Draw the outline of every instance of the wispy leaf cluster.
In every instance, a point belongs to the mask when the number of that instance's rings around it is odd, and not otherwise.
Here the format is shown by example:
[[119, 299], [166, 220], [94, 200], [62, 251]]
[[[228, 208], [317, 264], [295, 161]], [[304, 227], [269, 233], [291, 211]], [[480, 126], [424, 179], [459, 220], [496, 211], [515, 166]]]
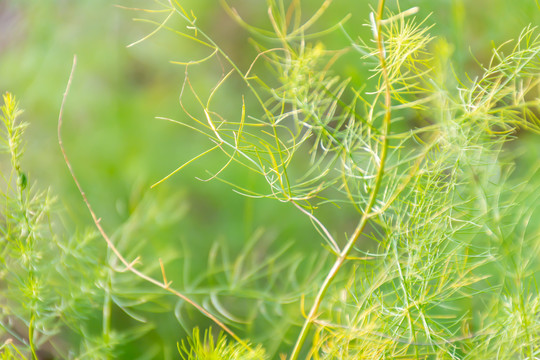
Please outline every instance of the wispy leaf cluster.
[[[351, 43], [349, 48], [332, 50], [311, 27], [322, 15], [329, 1], [311, 17], [302, 16], [300, 2], [268, 1], [269, 30], [250, 23], [232, 6], [224, 4], [228, 12], [254, 36], [253, 43], [258, 53], [248, 69], [240, 69], [196, 22], [196, 18], [177, 1], [171, 1], [161, 9], [168, 14], [176, 13], [187, 22], [189, 31], [181, 33], [212, 50], [202, 62], [218, 61], [225, 72], [207, 97], [197, 91], [192, 84], [201, 61], [183, 62], [185, 76], [179, 101], [187, 116], [183, 119], [168, 119], [207, 137], [211, 147], [175, 170], [169, 177], [201, 157], [221, 151], [227, 159], [219, 171], [212, 171], [210, 179], [217, 178], [232, 185], [239, 193], [256, 198], [271, 198], [291, 204], [310, 219], [336, 260], [324, 281], [300, 297], [301, 314], [306, 318], [291, 358], [297, 358], [312, 323], [315, 329], [308, 356], [321, 359], [348, 358], [378, 359], [403, 357], [452, 359], [489, 357], [497, 347], [497, 358], [534, 357], [537, 351], [538, 320], [536, 315], [538, 263], [522, 252], [526, 248], [537, 255], [538, 243], [537, 228], [529, 221], [538, 208], [517, 198], [534, 193], [536, 171], [520, 180], [512, 174], [517, 157], [506, 150], [518, 131], [538, 133], [539, 43], [538, 31], [528, 26], [516, 40], [494, 49], [491, 63], [481, 67], [481, 75], [473, 80], [451, 68], [450, 47], [444, 39], [435, 39], [430, 33], [429, 19], [417, 20], [418, 7], [396, 12], [386, 11], [383, 0], [367, 18], [372, 37], [355, 39], [340, 23], [328, 31], [341, 29]], [[316, 215], [325, 204], [333, 204], [335, 212], [356, 210], [360, 221], [354, 233], [327, 225]], [[356, 51], [358, 63], [371, 67], [368, 81], [359, 88], [339, 75], [340, 60]], [[232, 117], [230, 109], [219, 109], [215, 100], [235, 76], [245, 85], [240, 108]], [[225, 169], [235, 163], [258, 175], [264, 187], [247, 187], [227, 180]], [[195, 99], [199, 110], [186, 106], [187, 99]], [[306, 300], [313, 303], [309, 314], [303, 311]], [[160, 26], [166, 29], [167, 17]]]
[[[145, 203], [134, 209], [128, 222], [109, 238], [79, 184], [67, 159], [68, 167], [109, 250], [98, 259], [93, 232], [64, 237], [51, 217], [51, 195], [33, 190], [20, 164], [24, 124], [19, 122], [20, 111], [11, 95], [4, 95], [2, 142], [10, 165], [4, 175], [1, 260], [0, 285], [7, 295], [0, 303], [4, 358], [22, 358], [47, 347], [67, 357], [100, 358], [115, 356], [118, 346], [148, 334], [154, 325], [149, 315], [170, 311], [191, 337], [177, 346], [183, 359], [259, 359], [279, 357], [325, 359], [535, 359], [540, 352], [540, 299], [537, 283], [540, 272], [539, 201], [538, 163], [526, 170], [520, 162], [517, 139], [523, 132], [536, 137], [540, 131], [540, 37], [536, 28], [526, 27], [517, 39], [495, 48], [489, 64], [479, 64], [479, 76], [472, 78], [451, 67], [451, 47], [445, 39], [433, 37], [429, 18], [419, 18], [419, 8], [390, 10], [382, 0], [365, 17], [370, 36], [358, 36], [344, 26], [349, 17], [324, 30], [315, 27], [333, 1], [327, 0], [312, 15], [303, 13], [300, 1], [267, 0], [267, 25], [252, 24], [236, 9], [223, 1], [224, 10], [251, 34], [256, 54], [246, 69], [235, 63], [217, 42], [199, 26], [195, 15], [178, 0], [154, 1], [158, 9], [131, 9], [145, 14], [156, 29], [129, 46], [148, 40], [160, 31], [169, 31], [201, 47], [204, 55], [173, 62], [184, 76], [178, 101], [184, 116], [162, 119], [178, 124], [204, 140], [203, 149], [194, 157], [182, 159], [178, 167], [153, 186], [158, 185], [200, 159], [213, 156], [221, 162], [201, 180], [223, 180], [238, 193], [254, 199], [272, 199], [294, 209], [312, 223], [315, 231], [304, 240], [322, 243], [323, 249], [312, 254], [296, 253], [259, 229], [236, 254], [220, 240], [198, 259], [206, 270], [194, 275], [189, 268], [193, 256], [183, 247], [181, 282], [173, 288], [164, 267], [174, 258], [144, 263], [144, 272], [138, 268], [138, 254], [151, 247], [149, 215], [164, 211], [177, 220], [186, 209], [157, 209]], [[202, 336], [194, 323], [193, 308], [219, 326], [233, 339], [207, 331]], [[79, 351], [63, 350], [58, 336], [65, 328], [78, 334], [82, 339]], [[341, 66], [352, 59], [352, 65], [369, 69], [362, 85], [342, 75]], [[137, 324], [128, 331], [116, 331], [111, 321], [115, 309]], [[222, 70], [212, 87], [201, 91], [198, 81], [206, 68]], [[334, 49], [324, 36], [338, 32], [350, 42], [348, 47]], [[96, 315], [96, 309], [101, 311], [101, 331], [90, 330], [84, 323]], [[228, 170], [249, 175], [255, 182], [244, 182]], [[166, 291], [175, 295], [175, 310], [163, 296]], [[151, 357], [162, 349], [156, 344], [144, 356]], [[345, 225], [339, 219], [354, 219]], [[144, 237], [134, 245], [134, 237]]]

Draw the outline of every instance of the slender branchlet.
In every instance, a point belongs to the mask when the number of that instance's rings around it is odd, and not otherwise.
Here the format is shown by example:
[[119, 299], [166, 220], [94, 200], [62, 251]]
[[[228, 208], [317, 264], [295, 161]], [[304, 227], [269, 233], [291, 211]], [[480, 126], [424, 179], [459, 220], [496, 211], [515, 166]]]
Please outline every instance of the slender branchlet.
[[185, 301], [194, 307], [204, 315], [210, 319], [226, 332], [234, 339], [248, 350], [252, 351], [248, 344], [246, 343], [221, 321], [201, 306], [191, 299], [178, 291], [170, 287], [170, 283], [167, 282], [163, 267], [163, 281], [157, 280], [141, 272], [134, 267], [138, 260], [138, 258], [130, 262], [123, 256], [102, 227], [100, 223], [101, 219], [97, 217], [76, 176], [64, 148], [61, 135], [63, 110], [73, 77], [76, 66], [76, 56], [74, 56], [72, 68], [70, 74], [60, 109], [58, 121], [58, 142], [66, 164], [71, 175], [93, 220], [94, 223], [107, 245], [124, 266], [126, 271], [129, 271], [138, 277], [168, 292]]
[[324, 298], [329, 287], [349, 255], [352, 249], [359, 237], [363, 232], [368, 221], [371, 216], [372, 209], [378, 195], [384, 173], [384, 169], [388, 151], [388, 135], [390, 131], [391, 119], [391, 91], [385, 57], [384, 42], [381, 31], [381, 22], [383, 18], [385, 0], [379, 0], [375, 23], [373, 31], [378, 50], [378, 58], [381, 66], [382, 88], [384, 95], [384, 105], [385, 109], [381, 133], [381, 139], [382, 143], [379, 163], [374, 186], [369, 196], [369, 200], [363, 212], [360, 220], [353, 233], [342, 250], [321, 286], [306, 319], [290, 356], [290, 360], [297, 360], [308, 333], [313, 322], [317, 319], [320, 306]]

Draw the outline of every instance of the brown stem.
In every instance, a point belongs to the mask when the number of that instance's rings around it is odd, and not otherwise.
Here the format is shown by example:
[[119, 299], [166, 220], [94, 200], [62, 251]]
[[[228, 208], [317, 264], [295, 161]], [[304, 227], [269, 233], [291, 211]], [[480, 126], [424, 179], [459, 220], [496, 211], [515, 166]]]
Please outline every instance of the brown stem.
[[140, 278], [161, 288], [181, 299], [187, 302], [229, 334], [232, 338], [249, 350], [254, 351], [244, 341], [222, 322], [197, 303], [185, 295], [171, 288], [168, 283], [156, 280], [133, 267], [136, 261], [131, 262], [127, 261], [114, 244], [101, 225], [100, 220], [96, 215], [81, 186], [74, 172], [63, 145], [61, 134], [63, 110], [71, 84], [76, 65], [77, 58], [74, 55], [72, 67], [61, 105], [58, 121], [58, 142], [66, 164], [73, 179], [92, 218], [94, 223], [107, 245], [126, 268], [129, 271]]

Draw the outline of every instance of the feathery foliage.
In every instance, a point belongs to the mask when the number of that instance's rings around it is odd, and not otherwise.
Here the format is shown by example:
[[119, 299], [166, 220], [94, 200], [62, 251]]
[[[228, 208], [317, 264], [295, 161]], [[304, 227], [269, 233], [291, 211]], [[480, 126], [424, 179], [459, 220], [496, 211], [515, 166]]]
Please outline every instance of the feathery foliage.
[[[350, 16], [324, 30], [317, 25], [333, 1], [325, 0], [318, 10], [306, 17], [300, 1], [267, 0], [268, 23], [253, 24], [225, 0], [221, 1], [226, 12], [251, 35], [256, 53], [247, 66], [239, 65], [197, 21], [197, 17], [178, 0], [154, 1], [154, 9], [135, 8], [154, 29], [131, 46], [147, 40], [161, 32], [169, 32], [201, 47], [197, 56], [173, 61], [184, 75], [178, 103], [185, 114], [179, 118], [159, 117], [192, 132], [205, 147], [155, 184], [154, 188], [205, 156], [221, 162], [200, 180], [220, 180], [241, 195], [260, 202], [274, 200], [306, 217], [315, 230], [301, 241], [320, 243], [322, 249], [301, 252], [260, 228], [238, 252], [219, 239], [206, 255], [190, 255], [182, 247], [182, 281], [170, 282], [161, 259], [140, 267], [137, 255], [150, 244], [133, 247], [133, 239], [152, 227], [147, 217], [148, 204], [133, 212], [126, 225], [109, 238], [65, 159], [108, 249], [106, 255], [91, 233], [67, 238], [51, 216], [52, 197], [32, 189], [21, 166], [23, 124], [15, 101], [9, 93], [4, 96], [2, 141], [11, 167], [4, 175], [1, 261], [6, 270], [0, 273], [0, 284], [5, 292], [0, 320], [5, 341], [0, 350], [5, 360], [37, 356], [40, 348], [67, 358], [108, 358], [122, 355], [122, 343], [146, 337], [159, 322], [149, 320], [151, 314], [169, 312], [191, 337], [178, 343], [177, 352], [184, 359], [469, 359], [534, 359], [540, 356], [540, 296], [537, 283], [540, 275], [540, 163], [522, 164], [522, 134], [537, 137], [540, 132], [540, 34], [535, 27], [525, 27], [518, 38], [493, 49], [491, 60], [472, 78], [452, 65], [452, 43], [433, 34], [430, 18], [420, 18], [418, 7], [402, 10], [399, 4], [378, 0], [366, 18], [369, 35], [354, 34], [345, 25]], [[111, 315], [116, 308], [134, 320], [129, 330], [115, 331]], [[65, 328], [77, 335], [81, 344], [78, 352], [61, 344]], [[222, 69], [216, 84], [202, 87], [200, 79], [215, 69]], [[100, 310], [102, 330], [88, 329], [84, 322]], [[345, 75], [347, 65], [367, 70], [361, 80]], [[349, 43], [342, 49], [327, 41], [329, 34], [338, 34]], [[169, 344], [155, 344], [144, 357], [165, 354]], [[205, 264], [203, 273], [192, 274], [190, 258]], [[208, 319], [194, 321], [196, 312]], [[209, 326], [223, 330], [217, 337]], [[209, 327], [202, 336], [198, 326]]]
[[[539, 301], [536, 287], [538, 228], [530, 219], [538, 208], [523, 199], [535, 193], [537, 170], [520, 177], [513, 175], [516, 159], [507, 149], [518, 131], [539, 132], [538, 105], [540, 39], [536, 28], [525, 28], [518, 39], [493, 50], [492, 60], [475, 80], [450, 72], [450, 44], [429, 34], [429, 19], [416, 19], [417, 8], [391, 12], [381, 0], [368, 19], [372, 37], [356, 39], [344, 29], [343, 22], [326, 31], [310, 31], [331, 1], [326, 1], [318, 12], [307, 18], [301, 13], [300, 2], [268, 1], [269, 30], [248, 23], [237, 10], [222, 2], [229, 13], [253, 35], [257, 54], [249, 68], [241, 69], [197, 23], [197, 18], [178, 1], [170, 1], [159, 9], [168, 15], [156, 28], [172, 31], [208, 49], [208, 55], [200, 59], [173, 61], [186, 69], [179, 101], [189, 120], [166, 119], [207, 137], [209, 147], [155, 184], [159, 184], [199, 158], [219, 151], [228, 159], [206, 179], [219, 179], [233, 186], [236, 192], [249, 197], [274, 199], [294, 206], [312, 221], [335, 264], [327, 264], [327, 275], [295, 301], [311, 307], [304, 320], [295, 315], [287, 319], [293, 327], [304, 323], [289, 358], [304, 356], [323, 359], [346, 358], [374, 359], [408, 357], [421, 358], [534, 358], [538, 352], [538, 320], [534, 308]], [[356, 52], [357, 64], [367, 64], [372, 75], [359, 87], [338, 73], [343, 56]], [[209, 92], [199, 91], [193, 84], [199, 68], [214, 59], [224, 68], [222, 77]], [[335, 212], [359, 213], [355, 231], [335, 228], [323, 224], [317, 213], [327, 206]], [[227, 82], [236, 77], [244, 84], [236, 114], [216, 101]], [[245, 187], [226, 178], [227, 168], [238, 164], [259, 177], [261, 186]], [[350, 41], [349, 48], [332, 50], [323, 40], [327, 31], [341, 31]], [[167, 27], [173, 15], [183, 18], [187, 31]], [[523, 260], [523, 248], [530, 250]]]

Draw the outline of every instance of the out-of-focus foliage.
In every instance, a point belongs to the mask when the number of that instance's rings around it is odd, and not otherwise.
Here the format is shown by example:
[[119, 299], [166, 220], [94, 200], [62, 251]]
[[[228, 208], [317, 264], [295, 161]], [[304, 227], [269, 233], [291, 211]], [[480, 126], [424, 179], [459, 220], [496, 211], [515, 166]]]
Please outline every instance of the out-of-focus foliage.
[[[318, 359], [399, 357], [445, 359], [532, 358], [539, 354], [538, 229], [538, 131], [539, 53], [538, 30], [527, 25], [540, 23], [540, 10], [534, 1], [387, 1], [381, 33], [385, 63], [380, 62], [373, 1], [152, 1], [110, 1], [10, 0], [0, 3], [0, 91], [13, 91], [27, 111], [21, 116], [11, 95], [4, 97], [5, 156], [1, 163], [3, 180], [1, 299], [1, 358], [19, 359], [39, 350], [65, 358], [175, 358], [204, 359], [277, 357], [291, 352], [304, 322], [311, 326], [300, 354]], [[255, 346], [249, 348], [208, 330], [201, 338], [198, 329], [216, 325], [185, 303], [132, 276], [93, 231], [80, 230], [92, 225], [57, 147], [55, 124], [73, 53], [80, 59], [64, 114], [64, 143], [86, 194], [120, 251], [129, 259], [140, 257], [140, 271], [172, 280], [172, 287], [195, 300]], [[344, 249], [367, 207], [365, 227], [321, 301], [316, 317], [305, 319], [337, 255]], [[391, 88], [392, 127], [388, 137], [384, 135], [385, 87]], [[21, 131], [26, 130], [26, 157], [22, 157]], [[387, 151], [384, 173], [378, 174], [384, 147]], [[158, 182], [176, 168], [181, 170], [163, 182]]]

